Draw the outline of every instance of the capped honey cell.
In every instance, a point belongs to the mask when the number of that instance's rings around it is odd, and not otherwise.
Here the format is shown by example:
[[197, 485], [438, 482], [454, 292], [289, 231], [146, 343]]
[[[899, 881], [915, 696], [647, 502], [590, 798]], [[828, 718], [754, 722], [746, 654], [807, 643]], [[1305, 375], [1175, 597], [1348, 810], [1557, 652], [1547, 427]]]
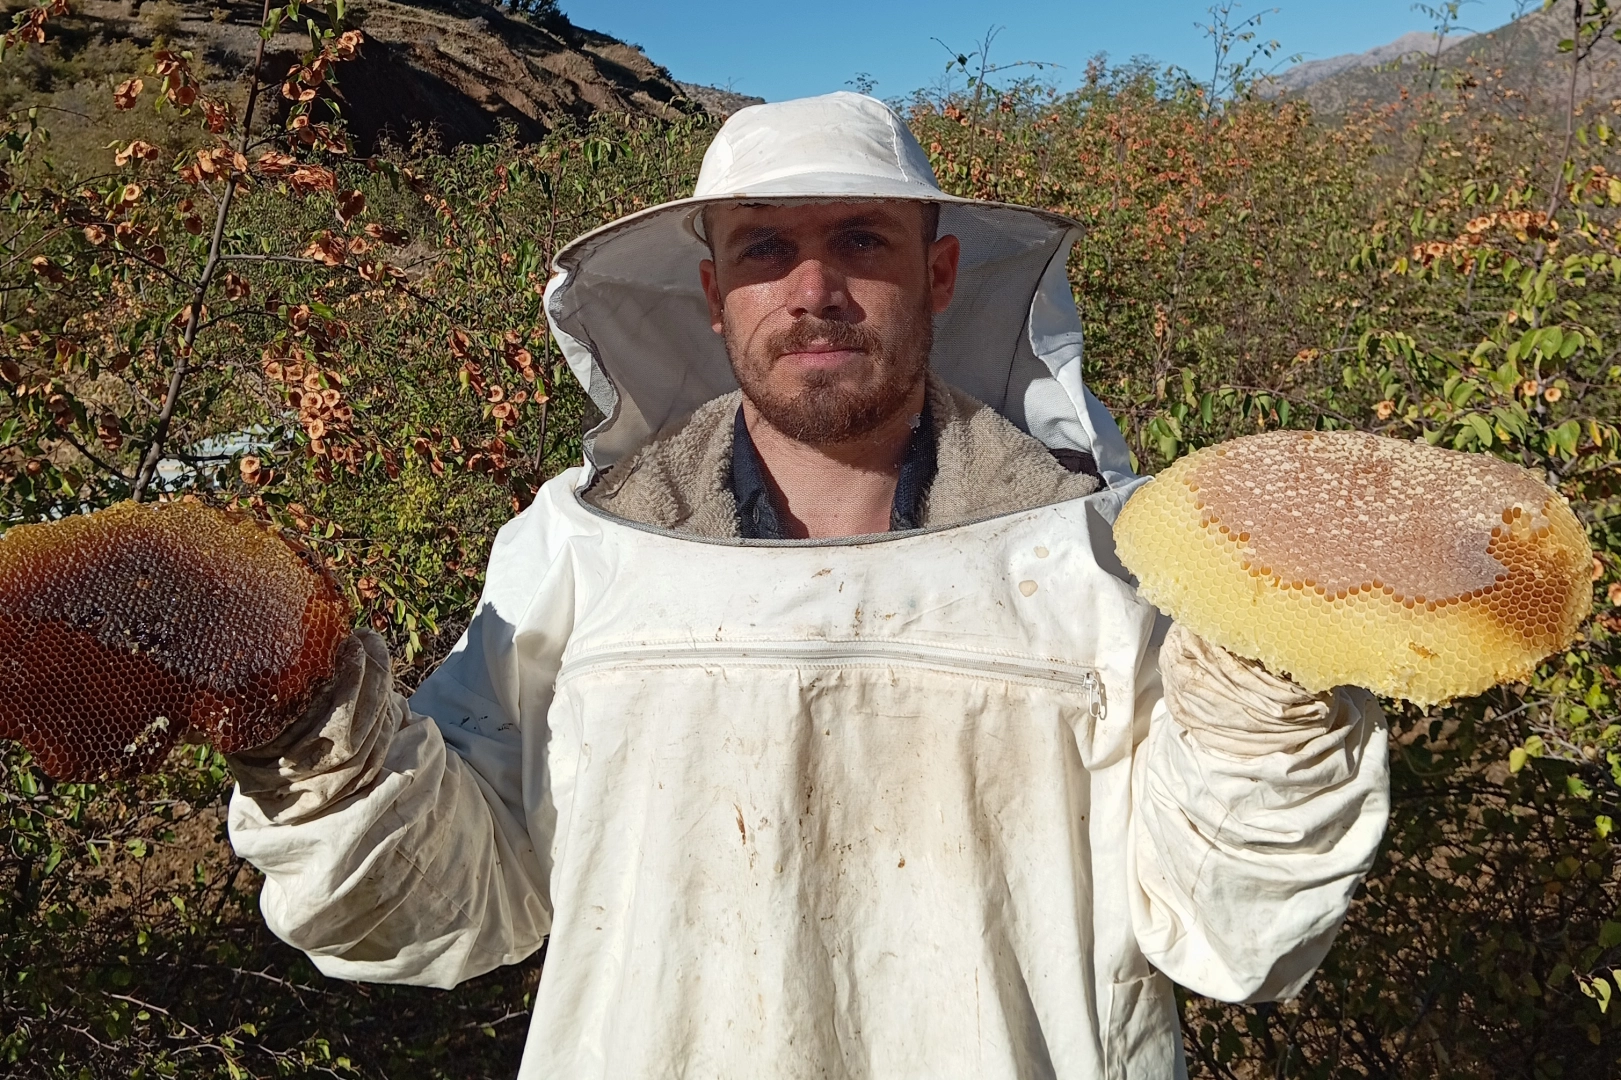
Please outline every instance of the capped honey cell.
[[62, 780], [132, 776], [157, 765], [188, 729], [228, 753], [270, 741], [307, 707], [315, 688], [332, 676], [338, 646], [349, 631], [349, 609], [332, 580], [303, 549], [244, 515], [186, 502], [156, 506], [128, 503], [42, 525], [16, 526], [0, 535], [0, 736], [22, 740], [48, 774]]
[[1241, 438], [1189, 454], [1135, 493], [1119, 517], [1115, 534], [1121, 560], [1138, 577], [1140, 595], [1206, 639], [1282, 672], [1314, 692], [1349, 683], [1425, 705], [1481, 692], [1498, 683], [1525, 679], [1541, 659], [1568, 646], [1591, 607], [1591, 551], [1584, 531], [1564, 499], [1530, 471], [1486, 455], [1468, 454], [1363, 433], [1279, 431]]

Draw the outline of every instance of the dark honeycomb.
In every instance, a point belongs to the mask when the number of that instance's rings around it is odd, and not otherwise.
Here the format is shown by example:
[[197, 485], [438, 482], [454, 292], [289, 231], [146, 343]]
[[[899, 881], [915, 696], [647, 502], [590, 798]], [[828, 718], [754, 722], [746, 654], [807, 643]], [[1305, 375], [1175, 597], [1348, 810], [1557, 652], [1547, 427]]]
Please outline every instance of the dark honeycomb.
[[227, 753], [270, 741], [305, 709], [315, 689], [332, 675], [338, 646], [349, 631], [350, 610], [331, 579], [304, 550], [247, 516], [180, 501], [157, 506], [129, 503], [43, 525], [17, 526], [0, 535], [0, 736], [22, 741], [50, 776], [83, 780], [131, 776], [152, 769], [188, 729]]

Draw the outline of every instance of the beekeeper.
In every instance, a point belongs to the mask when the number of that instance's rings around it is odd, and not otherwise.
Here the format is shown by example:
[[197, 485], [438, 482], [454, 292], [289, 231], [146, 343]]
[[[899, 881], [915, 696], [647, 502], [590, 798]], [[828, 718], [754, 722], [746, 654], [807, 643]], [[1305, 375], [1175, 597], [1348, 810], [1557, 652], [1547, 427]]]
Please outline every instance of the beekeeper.
[[453, 653], [409, 701], [392, 689], [387, 651], [369, 632], [353, 638], [322, 701], [271, 746], [233, 758], [232, 843], [266, 875], [261, 904], [269, 926], [333, 977], [449, 987], [549, 945], [520, 1076], [536, 1078], [859, 1078], [1170, 1077], [1184, 1074], [1171, 981], [1231, 1002], [1279, 999], [1297, 993], [1324, 955], [1379, 841], [1387, 814], [1386, 735], [1376, 704], [1360, 690], [1315, 695], [1158, 620], [1112, 554], [1111, 521], [1138, 481], [1114, 422], [1082, 383], [1081, 330], [1065, 271], [1075, 225], [1053, 214], [944, 195], [908, 128], [877, 100], [843, 93], [741, 110], [719, 131], [691, 197], [633, 214], [574, 241], [559, 254], [545, 307], [564, 356], [607, 418], [588, 436], [585, 464], [557, 476], [496, 538], [477, 614]]

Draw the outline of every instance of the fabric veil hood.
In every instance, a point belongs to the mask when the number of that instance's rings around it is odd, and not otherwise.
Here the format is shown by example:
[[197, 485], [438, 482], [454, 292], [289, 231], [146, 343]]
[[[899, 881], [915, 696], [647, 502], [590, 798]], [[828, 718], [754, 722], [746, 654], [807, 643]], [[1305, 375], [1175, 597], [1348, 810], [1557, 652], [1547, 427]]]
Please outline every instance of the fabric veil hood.
[[736, 201], [900, 199], [940, 204], [940, 235], [957, 235], [962, 247], [954, 302], [937, 319], [931, 366], [939, 376], [979, 399], [1049, 447], [1090, 452], [1107, 484], [1115, 489], [1133, 480], [1127, 449], [1113, 419], [1082, 382], [1082, 330], [1066, 274], [1066, 258], [1080, 231], [1068, 218], [1024, 207], [964, 199], [940, 191], [923, 148], [893, 110], [869, 96], [842, 92], [744, 108], [724, 123], [705, 155], [693, 196], [637, 212], [577, 238], [558, 253], [545, 298], [547, 317], [565, 360], [607, 419], [586, 435], [585, 454], [593, 472], [606, 468], [706, 401], [737, 388], [722, 340], [712, 331], [697, 264], [709, 254], [695, 228], [706, 205]]

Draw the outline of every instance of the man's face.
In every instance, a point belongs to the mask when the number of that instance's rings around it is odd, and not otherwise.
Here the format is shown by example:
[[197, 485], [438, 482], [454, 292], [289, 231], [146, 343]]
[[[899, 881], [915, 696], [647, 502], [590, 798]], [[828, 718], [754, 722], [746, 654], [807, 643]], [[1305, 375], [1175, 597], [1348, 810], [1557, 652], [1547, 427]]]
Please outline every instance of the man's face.
[[959, 246], [955, 237], [925, 237], [926, 207], [898, 201], [851, 201], [783, 206], [733, 205], [713, 207], [704, 218], [713, 256], [699, 265], [715, 331], [723, 335], [734, 371], [744, 393], [767, 422], [795, 440], [813, 444], [841, 443], [873, 431], [905, 408], [923, 379], [932, 343], [932, 317], [949, 305], [955, 284]]

